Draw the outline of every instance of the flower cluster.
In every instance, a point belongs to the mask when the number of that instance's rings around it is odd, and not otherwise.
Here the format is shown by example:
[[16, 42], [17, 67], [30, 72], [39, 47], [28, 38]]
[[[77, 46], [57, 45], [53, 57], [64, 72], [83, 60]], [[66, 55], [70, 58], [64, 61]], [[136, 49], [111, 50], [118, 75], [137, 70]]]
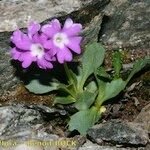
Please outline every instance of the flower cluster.
[[79, 34], [80, 33], [82, 29], [82, 25], [78, 23], [73, 23], [72, 19], [68, 18], [65, 22], [63, 27], [61, 27], [59, 20], [55, 19], [53, 20], [48, 24], [42, 26], [39, 24], [35, 22], [31, 22], [28, 27], [27, 32], [28, 33], [24, 33], [19, 30], [14, 31], [13, 36], [12, 34], [11, 39], [12, 43], [16, 46], [11, 49], [12, 58], [16, 60], [18, 60], [22, 62], [22, 68], [26, 68], [30, 66], [32, 62], [36, 62], [39, 67], [43, 69], [52, 68], [53, 68], [53, 64], [52, 63], [53, 61], [57, 61], [60, 63], [68, 62], [72, 61], [73, 58], [72, 51], [80, 55], [81, 51], [80, 45], [82, 38]]

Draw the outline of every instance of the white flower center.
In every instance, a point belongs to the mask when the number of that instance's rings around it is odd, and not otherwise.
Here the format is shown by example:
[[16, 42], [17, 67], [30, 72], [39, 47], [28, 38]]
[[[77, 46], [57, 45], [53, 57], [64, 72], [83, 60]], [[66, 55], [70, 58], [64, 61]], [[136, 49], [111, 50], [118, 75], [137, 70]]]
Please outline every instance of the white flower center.
[[44, 49], [42, 45], [38, 43], [36, 44], [32, 44], [31, 47], [31, 54], [39, 59], [41, 59], [43, 57], [44, 53]]
[[56, 33], [54, 36], [53, 40], [54, 44], [56, 47], [63, 48], [65, 45], [66, 44], [70, 43], [69, 42], [67, 35], [64, 33]]

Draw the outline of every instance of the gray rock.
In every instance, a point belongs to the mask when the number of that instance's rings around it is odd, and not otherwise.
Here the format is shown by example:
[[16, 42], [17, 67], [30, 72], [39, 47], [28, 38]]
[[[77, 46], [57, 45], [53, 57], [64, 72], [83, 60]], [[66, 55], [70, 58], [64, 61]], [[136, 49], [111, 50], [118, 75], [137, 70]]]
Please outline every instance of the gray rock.
[[145, 148], [144, 150], [149, 150], [150, 148], [150, 144], [148, 144]]
[[126, 148], [118, 148], [114, 146], [101, 146], [91, 142], [92, 141], [87, 141], [83, 146], [78, 149], [81, 150], [129, 150]]
[[143, 129], [148, 130], [149, 134], [150, 132], [150, 104], [148, 104], [148, 105], [144, 107], [135, 119], [134, 122], [139, 123], [140, 123], [143, 128]]
[[48, 108], [43, 106], [29, 105], [29, 106], [21, 104], [12, 104], [14, 105], [0, 107], [0, 150], [24, 150], [22, 149], [31, 150], [58, 150], [58, 146], [62, 146], [54, 143], [62, 139], [57, 135], [53, 133], [52, 132], [52, 126], [50, 125], [50, 121], [48, 124], [48, 119], [51, 120], [51, 118], [50, 117], [55, 115], [56, 114], [61, 113], [63, 112], [56, 109], [50, 108]]
[[100, 39], [109, 49], [122, 48], [127, 48], [131, 49], [136, 48], [146, 49], [150, 47], [150, 34], [149, 30], [150, 18], [150, 1], [148, 0], [111, 0], [111, 2], [106, 8], [104, 12], [106, 16], [105, 17], [103, 21], [103, 23], [100, 35]]
[[17, 78], [14, 75], [14, 70], [11, 64], [10, 49], [9, 45], [10, 45], [9, 39], [11, 34], [12, 33], [4, 32], [2, 33], [0, 33], [0, 99], [3, 99], [2, 95], [7, 95], [7, 92], [11, 90], [12, 91], [15, 87], [18, 82]]
[[139, 124], [133, 123], [129, 122], [131, 123], [120, 121], [115, 120], [113, 121], [112, 121], [104, 123], [97, 125], [96, 125], [89, 130], [88, 133], [89, 137], [95, 142], [99, 143], [99, 144], [103, 142], [101, 141], [105, 141], [110, 142], [116, 144], [134, 145], [145, 145], [147, 144], [149, 140], [148, 133], [139, 126]]
[[[16, 144], [16, 146], [12, 146], [10, 147], [8, 146], [7, 148], [1, 149], [0, 150], [43, 150], [45, 149], [41, 146], [28, 146], [27, 144], [23, 143], [21, 144]], [[2, 146], [2, 148], [3, 148], [3, 147]]]
[[47, 129], [45, 125], [47, 124], [46, 118], [47, 114], [49, 118], [48, 117], [49, 121], [51, 118], [49, 117], [54, 116], [55, 113], [58, 113], [58, 110], [53, 110], [53, 109], [47, 113], [47, 109], [45, 112], [45, 115], [44, 113], [44, 109], [43, 109], [40, 107], [35, 106], [31, 105], [29, 106], [21, 104], [14, 104], [9, 106], [0, 107], [0, 139], [3, 140], [9, 140], [14, 139], [12, 140], [17, 140], [21, 141], [29, 139], [42, 140], [53, 140], [58, 139], [58, 136], [54, 134], [50, 134], [49, 132], [52, 132], [51, 129], [50, 125], [49, 127], [49, 131], [47, 131]]
[[[95, 5], [97, 2], [97, 0], [83, 0], [85, 1], [79, 0], [13, 0], [15, 1], [7, 0], [4, 0], [0, 1], [0, 14], [1, 12], [0, 20], [1, 24], [0, 25], [0, 32], [9, 31], [13, 31], [17, 28], [19, 27], [20, 28], [27, 27], [28, 22], [31, 20], [37, 20], [38, 22], [42, 22], [50, 18], [68, 15], [69, 14], [73, 12], [88, 6], [91, 5]], [[104, 0], [101, 0], [97, 3], [100, 5], [103, 3], [105, 3]]]
[[85, 44], [91, 41], [97, 40], [103, 15], [101, 10], [108, 4], [109, 0], [81, 0], [24, 0], [26, 1], [20, 0], [12, 0], [14, 1], [6, 0], [2, 0], [0, 3], [0, 14], [1, 12], [0, 21], [0, 98], [6, 97], [8, 91], [12, 91], [15, 87], [19, 81], [14, 76], [14, 70], [12, 64], [16, 67], [18, 67], [21, 73], [21, 66], [11, 61], [10, 52], [10, 37], [12, 33], [7, 31], [13, 31], [17, 28], [26, 28], [29, 21], [34, 20], [41, 23], [45, 23], [56, 17], [63, 21], [69, 16], [76, 22], [82, 23], [84, 27], [83, 33], [84, 37], [84, 42]]

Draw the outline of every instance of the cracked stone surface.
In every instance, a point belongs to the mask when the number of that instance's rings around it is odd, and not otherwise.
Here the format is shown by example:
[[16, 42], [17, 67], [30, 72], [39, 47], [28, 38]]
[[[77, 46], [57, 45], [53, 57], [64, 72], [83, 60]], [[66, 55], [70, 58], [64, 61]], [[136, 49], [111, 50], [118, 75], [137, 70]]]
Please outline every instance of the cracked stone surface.
[[131, 49], [136, 48], [145, 49], [149, 49], [150, 45], [150, 30], [149, 26], [150, 22], [150, 1], [148, 0], [111, 0], [111, 2], [107, 6], [104, 11], [105, 15], [105, 21], [104, 19], [103, 29], [101, 33], [100, 39], [109, 49], [122, 48], [126, 48]]
[[21, 28], [26, 27], [29, 21], [34, 20], [41, 22], [53, 17], [57, 17], [59, 16], [66, 15], [74, 11], [76, 11], [88, 5], [96, 3], [96, 0], [83, 0], [85, 1], [77, 0], [4, 0], [0, 1], [0, 15], [1, 13], [0, 20], [0, 32], [7, 31], [14, 31], [17, 27]]
[[149, 104], [145, 106], [138, 115], [135, 119], [134, 122], [140, 123], [142, 125], [143, 129], [148, 130], [149, 134], [150, 132], [150, 104]]
[[126, 145], [145, 145], [148, 143], [149, 139], [147, 130], [143, 130], [139, 123], [137, 124], [132, 122], [128, 122], [117, 120], [113, 120], [111, 121], [97, 125], [93, 126], [89, 131], [88, 134], [93, 141], [99, 143], [97, 144], [101, 144], [104, 141], [116, 144]]
[[[46, 115], [43, 115], [43, 113], [51, 115], [58, 114], [59, 114], [62, 112], [56, 109], [42, 106], [32, 105], [16, 104], [11, 104], [11, 105], [0, 107], [0, 127], [1, 125], [0, 132], [0, 138], [1, 140], [14, 139], [19, 139], [21, 140], [30, 138], [39, 139], [39, 140], [44, 139], [49, 139], [50, 137], [54, 137], [54, 139], [58, 139], [56, 135], [48, 134], [46, 131], [45, 126], [44, 124], [46, 123], [44, 119], [45, 119]], [[50, 117], [49, 115], [49, 119], [51, 119]], [[51, 130], [51, 128], [48, 129]]]
[[[0, 140], [2, 141], [0, 145], [0, 150], [3, 148], [6, 150], [24, 150], [22, 149], [31, 150], [46, 150], [49, 148], [53, 150], [58, 148], [51, 146], [47, 146], [43, 147], [43, 145], [38, 144], [37, 146], [36, 143], [44, 141], [55, 141], [60, 139], [61, 138], [57, 135], [52, 133], [50, 124], [48, 125], [46, 121], [44, 119], [45, 115], [43, 115], [44, 112], [50, 115], [50, 114], [54, 115], [55, 113], [59, 113], [59, 111], [47, 107], [31, 105], [29, 106], [22, 104], [14, 104], [6, 106], [0, 107], [0, 127], [1, 125], [0, 132]], [[9, 145], [10, 142], [10, 147]]]

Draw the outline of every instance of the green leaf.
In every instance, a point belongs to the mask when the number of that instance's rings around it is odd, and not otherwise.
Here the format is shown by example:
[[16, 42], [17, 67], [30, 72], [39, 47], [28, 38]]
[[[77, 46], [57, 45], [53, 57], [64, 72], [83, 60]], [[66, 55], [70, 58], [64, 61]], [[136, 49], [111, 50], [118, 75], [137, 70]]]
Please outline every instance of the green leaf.
[[102, 66], [98, 68], [96, 72], [98, 76], [110, 79], [110, 75], [106, 72], [104, 66], [103, 68]]
[[[106, 84], [106, 82], [104, 82], [102, 77], [100, 76], [98, 77], [96, 72], [94, 72], [94, 75], [98, 84], [98, 94], [99, 92], [98, 96], [101, 97], [104, 97], [105, 92], [104, 94], [104, 92]], [[100, 98], [100, 99], [101, 99], [102, 98]]]
[[98, 113], [98, 109], [96, 107], [92, 107], [91, 109], [80, 111], [73, 115], [73, 117], [72, 115], [70, 120], [69, 123], [69, 129], [70, 131], [77, 130], [81, 133], [79, 134], [86, 135], [88, 129], [94, 125], [99, 119], [100, 118], [100, 114]]
[[71, 95], [71, 96], [75, 97], [76, 93], [74, 90], [74, 86], [71, 84], [72, 85], [59, 84], [58, 89], [60, 91], [62, 91], [66, 93]]
[[93, 93], [97, 91], [98, 87], [95, 81], [91, 81], [84, 89], [88, 91]]
[[[83, 71], [81, 67], [82, 66], [79, 66], [77, 67], [78, 73], [76, 77], [77, 79], [77, 88], [80, 89], [82, 88], [79, 88], [83, 86], [81, 86], [81, 82], [83, 75]], [[79, 91], [80, 91], [80, 90], [79, 89]]]
[[54, 102], [54, 104], [58, 104], [56, 103], [63, 104], [70, 104], [75, 102], [75, 99], [72, 97], [70, 96], [66, 96], [68, 97], [55, 97]]
[[97, 81], [98, 81], [99, 89], [98, 99], [98, 103], [101, 104], [105, 101], [114, 97], [118, 95], [126, 86], [129, 81], [133, 76], [133, 75], [139, 71], [145, 66], [148, 64], [150, 64], [150, 60], [148, 56], [147, 58], [137, 61], [134, 65], [133, 69], [130, 74], [127, 80], [125, 81], [124, 82], [121, 78], [113, 80], [109, 83], [103, 82], [104, 81], [96, 77]]
[[100, 43], [95, 42], [86, 46], [86, 49], [83, 55], [82, 60], [82, 77], [80, 85], [81, 86], [83, 87], [85, 82], [90, 75], [103, 63], [105, 52], [105, 50]]
[[138, 61], [134, 63], [133, 68], [131, 72], [126, 81], [126, 85], [129, 81], [134, 75], [135, 74], [145, 67], [147, 64], [150, 64], [150, 57], [145, 57], [144, 59], [138, 60]]
[[106, 83], [106, 85], [104, 91], [104, 98], [103, 96], [102, 101], [105, 101], [116, 96], [125, 88], [126, 84], [125, 80], [124, 82], [121, 78], [114, 80], [109, 83]]
[[77, 76], [70, 68], [69, 70], [71, 77], [72, 82], [71, 83], [75, 85], [77, 85]]
[[59, 83], [53, 82], [51, 82], [48, 84], [47, 85], [42, 83], [37, 79], [33, 79], [35, 80], [30, 80], [32, 81], [28, 84], [24, 86], [29, 90], [29, 91], [34, 93], [37, 94], [42, 94], [47, 93], [51, 91], [57, 90], [58, 88]]
[[121, 53], [119, 51], [115, 51], [113, 55], [113, 62], [114, 72], [115, 70], [114, 76], [115, 78], [119, 78], [120, 77], [120, 73], [122, 66]]
[[64, 67], [66, 74], [68, 78], [69, 84], [72, 84], [77, 85], [77, 79], [76, 75], [72, 70], [68, 68], [67, 63], [64, 63]]
[[102, 101], [105, 95], [105, 93], [106, 81], [105, 83], [102, 79], [101, 81], [101, 78], [98, 78], [96, 77], [98, 84], [98, 89], [99, 87], [98, 92], [98, 96], [96, 101], [97, 105], [101, 106], [101, 105], [103, 101]]
[[86, 91], [83, 91], [83, 93], [78, 94], [76, 100], [77, 98], [76, 104], [75, 102], [75, 107], [79, 110], [85, 110], [89, 108], [93, 103], [97, 94], [98, 93], [92, 93], [88, 91], [84, 90]]

